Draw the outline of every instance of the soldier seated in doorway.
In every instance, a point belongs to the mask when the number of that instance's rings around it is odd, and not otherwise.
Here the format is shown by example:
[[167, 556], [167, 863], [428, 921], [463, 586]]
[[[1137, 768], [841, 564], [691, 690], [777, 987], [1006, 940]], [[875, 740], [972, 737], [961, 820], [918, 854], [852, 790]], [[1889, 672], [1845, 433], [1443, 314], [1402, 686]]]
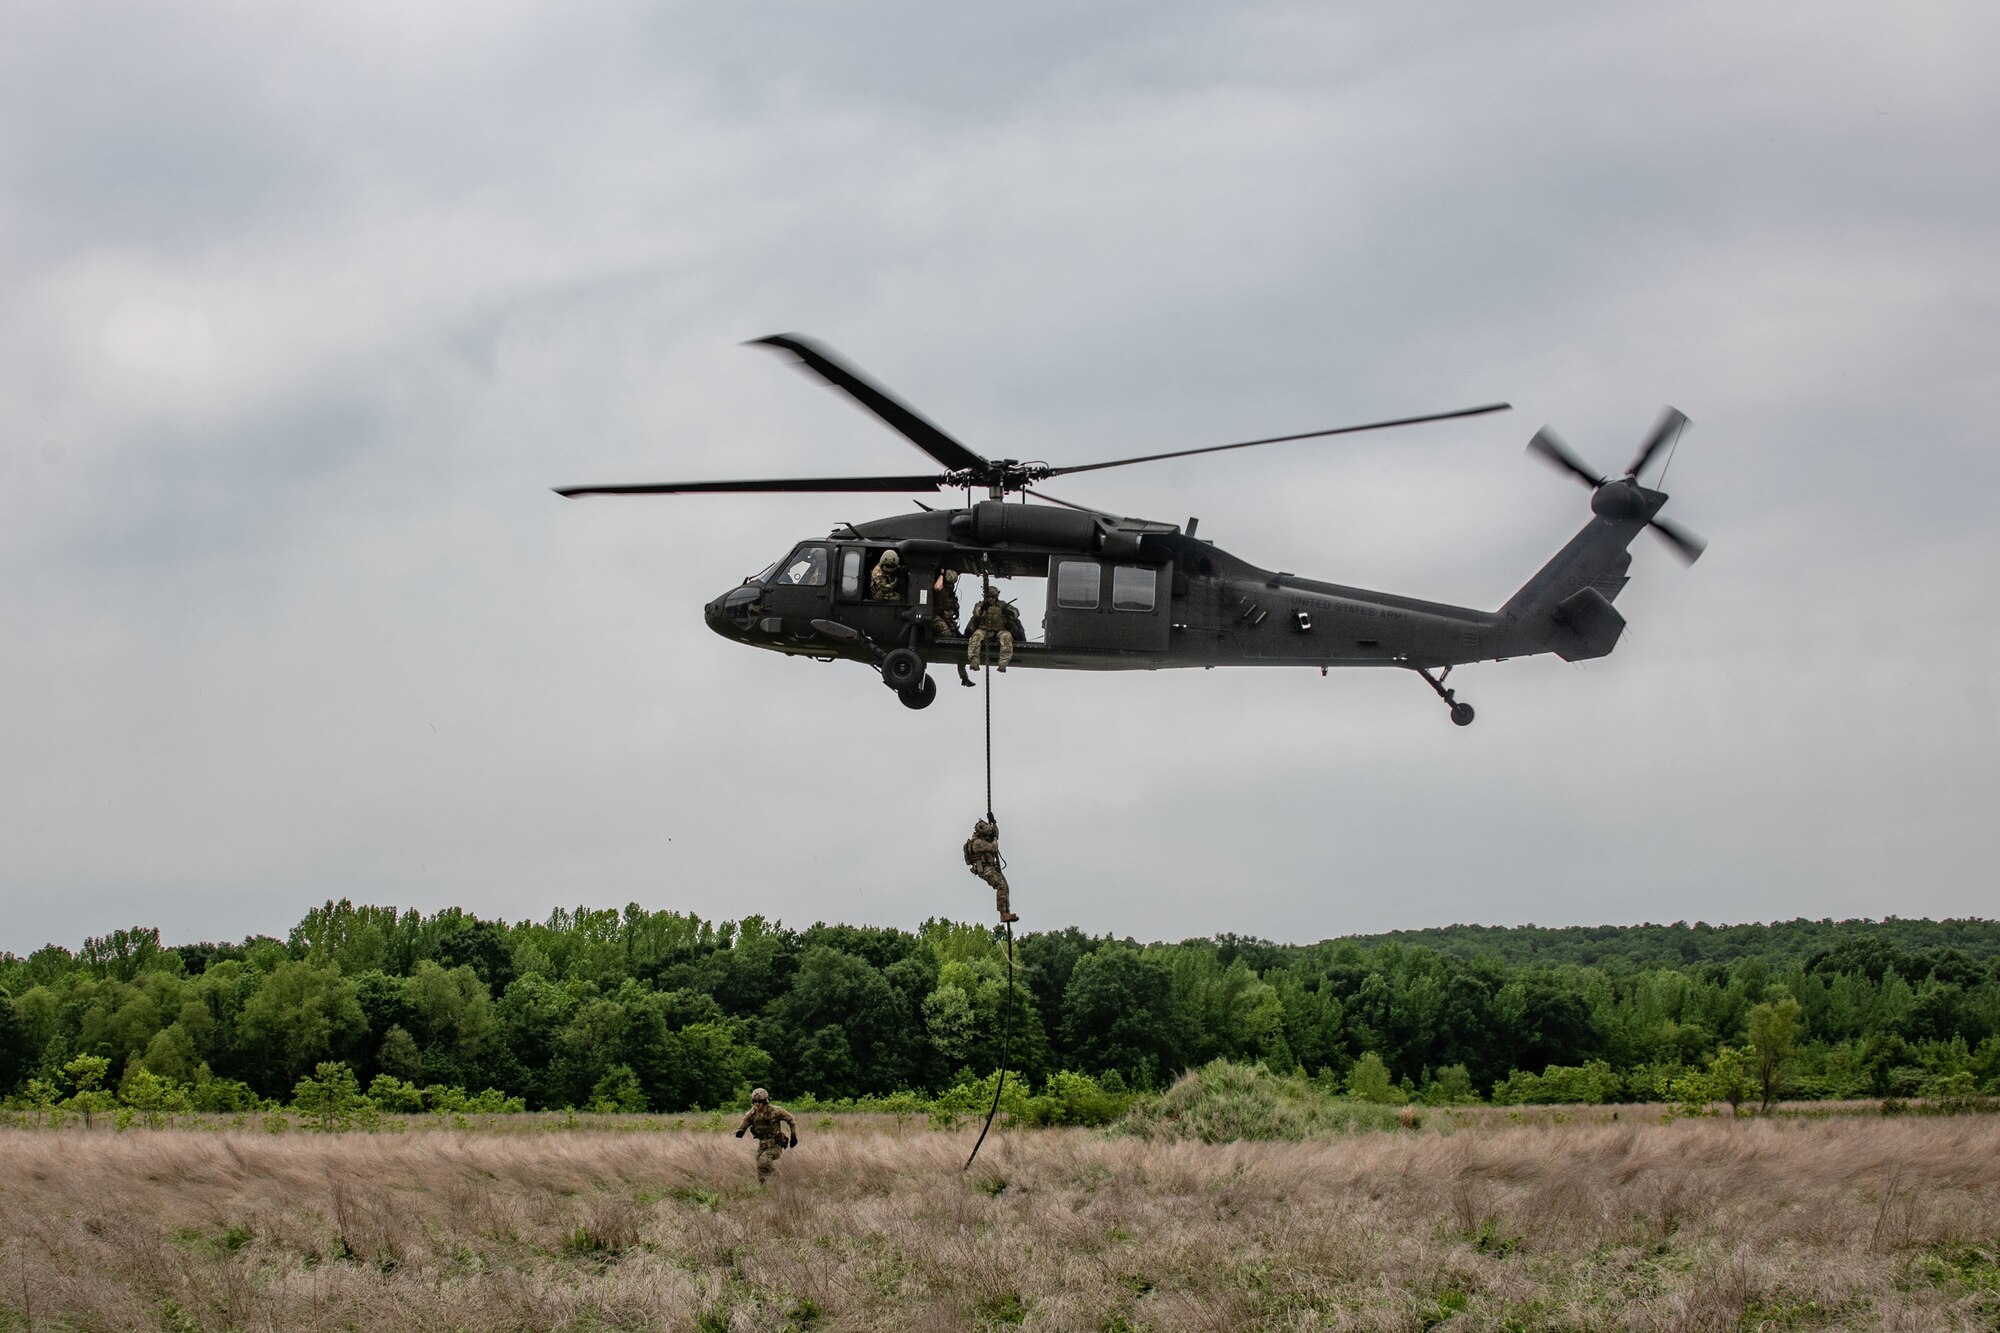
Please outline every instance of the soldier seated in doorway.
[[998, 588], [989, 584], [981, 601], [973, 611], [968, 642], [968, 662], [975, 670], [980, 668], [985, 640], [990, 635], [998, 641], [998, 670], [1004, 673], [1013, 655], [1016, 638], [1015, 627], [1020, 625], [1018, 614], [1010, 603], [1002, 602]]
[[884, 552], [872, 570], [870, 577], [869, 597], [874, 600], [902, 600], [902, 576], [900, 555], [892, 549]]

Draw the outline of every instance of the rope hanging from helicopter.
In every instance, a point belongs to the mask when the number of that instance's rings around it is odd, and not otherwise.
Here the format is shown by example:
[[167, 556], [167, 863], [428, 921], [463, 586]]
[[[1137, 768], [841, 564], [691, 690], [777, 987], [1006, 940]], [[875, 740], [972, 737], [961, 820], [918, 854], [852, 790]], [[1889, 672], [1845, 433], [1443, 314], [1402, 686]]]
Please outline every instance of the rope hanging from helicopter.
[[[1015, 1002], [1014, 940], [1011, 922], [1002, 921], [1006, 939], [1007, 993], [1003, 1015], [1003, 1034], [994, 1096], [980, 1133], [961, 1171], [968, 1171], [988, 1136], [1000, 1105], [1011, 1054], [1011, 1018]], [[984, 666], [984, 722], [986, 819], [997, 824], [993, 811], [992, 779], [993, 736], [992, 731], [992, 710], [993, 684], [998, 671]], [[982, 599], [991, 586], [990, 577], [982, 573]], [[985, 656], [983, 639], [980, 657]], [[1000, 864], [1004, 874], [1004, 858]]]

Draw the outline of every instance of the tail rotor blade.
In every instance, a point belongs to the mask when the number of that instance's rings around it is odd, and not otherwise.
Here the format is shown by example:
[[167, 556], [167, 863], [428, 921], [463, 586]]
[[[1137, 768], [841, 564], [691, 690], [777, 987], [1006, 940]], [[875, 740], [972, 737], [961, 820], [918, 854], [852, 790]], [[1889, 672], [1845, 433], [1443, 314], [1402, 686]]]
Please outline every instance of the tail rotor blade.
[[1689, 419], [1677, 409], [1668, 406], [1663, 411], [1650, 434], [1639, 450], [1625, 475], [1636, 477], [1646, 468], [1660, 449], [1675, 439]]
[[1572, 474], [1593, 490], [1607, 480], [1589, 468], [1569, 449], [1552, 429], [1545, 426], [1532, 438], [1527, 447], [1528, 451], [1539, 455], [1552, 466]]
[[1690, 565], [1698, 559], [1708, 545], [1705, 539], [1672, 522], [1656, 517], [1648, 524], [1652, 529], [1684, 563]]

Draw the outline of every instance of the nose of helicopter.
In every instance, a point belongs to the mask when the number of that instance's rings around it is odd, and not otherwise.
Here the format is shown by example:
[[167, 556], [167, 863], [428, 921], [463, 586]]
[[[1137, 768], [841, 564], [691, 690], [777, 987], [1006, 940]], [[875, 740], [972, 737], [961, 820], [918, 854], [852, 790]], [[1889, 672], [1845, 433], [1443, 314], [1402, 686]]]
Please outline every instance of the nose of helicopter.
[[740, 640], [749, 628], [754, 616], [753, 610], [762, 590], [759, 586], [746, 584], [731, 589], [712, 600], [704, 608], [704, 617], [710, 629], [727, 638]]

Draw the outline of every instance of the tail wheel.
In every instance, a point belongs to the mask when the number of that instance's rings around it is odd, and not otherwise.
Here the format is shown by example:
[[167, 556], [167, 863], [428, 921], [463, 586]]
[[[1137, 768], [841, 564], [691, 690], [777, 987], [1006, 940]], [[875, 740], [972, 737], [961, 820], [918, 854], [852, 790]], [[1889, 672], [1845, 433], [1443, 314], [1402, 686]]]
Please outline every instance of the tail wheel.
[[1450, 718], [1454, 724], [1461, 727], [1468, 726], [1474, 721], [1475, 713], [1473, 706], [1468, 703], [1454, 702], [1450, 709]]
[[918, 710], [928, 707], [937, 697], [938, 689], [935, 679], [925, 674], [920, 680], [917, 685], [897, 691], [899, 699], [906, 708]]
[[908, 648], [897, 648], [886, 654], [880, 666], [883, 681], [891, 688], [899, 692], [914, 688], [920, 681], [927, 679], [924, 661], [918, 653]]

